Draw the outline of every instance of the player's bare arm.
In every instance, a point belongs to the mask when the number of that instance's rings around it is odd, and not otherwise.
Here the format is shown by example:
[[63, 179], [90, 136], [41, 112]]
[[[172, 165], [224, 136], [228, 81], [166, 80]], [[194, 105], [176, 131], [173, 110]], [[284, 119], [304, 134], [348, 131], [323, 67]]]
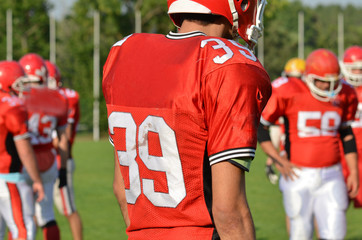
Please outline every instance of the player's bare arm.
[[61, 160], [61, 162], [59, 172], [59, 188], [62, 188], [67, 186], [67, 180], [66, 176], [67, 168], [67, 161], [69, 158], [69, 141], [66, 135], [65, 128], [59, 128], [58, 131], [59, 141], [58, 150]]
[[347, 180], [347, 185], [348, 193], [350, 198], [354, 198], [356, 197], [358, 193], [359, 183], [358, 160], [357, 150], [356, 145], [355, 138], [353, 133], [351, 127], [346, 127], [339, 130], [340, 134], [344, 151], [345, 159], [347, 163], [349, 171], [349, 174]]
[[[74, 123], [68, 123], [66, 127], [65, 132], [67, 139], [70, 140], [72, 138]], [[71, 144], [69, 140], [68, 142], [69, 146], [69, 150], [70, 148], [70, 144]]]
[[65, 128], [60, 128], [58, 129], [59, 143], [59, 148], [58, 148], [61, 159], [61, 168], [67, 169], [66, 168], [66, 164], [67, 160], [69, 157], [69, 141], [66, 134]]
[[119, 204], [122, 214], [125, 223], [127, 227], [130, 225], [130, 222], [128, 214], [127, 206], [127, 202], [125, 192], [125, 187], [124, 183], [119, 166], [119, 163], [116, 151], [115, 152], [115, 157], [114, 155], [115, 165], [114, 176], [113, 187], [113, 191], [116, 198]]
[[22, 162], [22, 163], [28, 172], [33, 182], [33, 190], [37, 195], [37, 199], [36, 199], [39, 203], [44, 197], [44, 191], [43, 186], [38, 168], [36, 159], [35, 154], [28, 138], [25, 139], [17, 139], [15, 142], [18, 154]]
[[278, 151], [273, 144], [270, 138], [269, 130], [268, 126], [266, 126], [262, 124], [261, 123], [258, 129], [258, 140], [263, 151], [270, 157], [271, 157], [274, 162], [276, 167], [278, 170], [285, 178], [293, 180], [298, 177], [293, 168], [294, 168], [298, 167], [296, 166], [290, 162], [286, 155], [281, 156]]
[[246, 197], [245, 186], [245, 171], [228, 162], [224, 161], [211, 166], [212, 174], [213, 203], [212, 210], [216, 227], [221, 239], [225, 240], [232, 239], [255, 239], [255, 231], [253, 221], [250, 212]]

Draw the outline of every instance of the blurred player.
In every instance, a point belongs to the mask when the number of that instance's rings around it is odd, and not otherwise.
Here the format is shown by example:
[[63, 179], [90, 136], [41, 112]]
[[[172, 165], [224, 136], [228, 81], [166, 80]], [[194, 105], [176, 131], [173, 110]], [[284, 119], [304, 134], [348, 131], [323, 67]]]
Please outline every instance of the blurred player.
[[[354, 87], [357, 93], [359, 103], [358, 104], [358, 109], [356, 113], [356, 117], [354, 122], [352, 123], [352, 127], [354, 135], [355, 135], [358, 152], [359, 160], [358, 162], [360, 179], [359, 190], [357, 197], [353, 199], [355, 209], [356, 208], [362, 208], [362, 145], [362, 46], [353, 46], [346, 49], [344, 54], [343, 61], [341, 65], [342, 72], [344, 76], [344, 79]], [[346, 178], [349, 174], [348, 167], [344, 160], [343, 162], [344, 171]]]
[[104, 68], [103, 81], [103, 92], [107, 105], [110, 140], [115, 150], [115, 168], [114, 191], [120, 205], [127, 227], [128, 239], [147, 239], [151, 240], [180, 239], [196, 240], [207, 239], [255, 239], [255, 231], [245, 192], [245, 171], [249, 171], [249, 167], [254, 156], [257, 141], [256, 135], [261, 113], [271, 93], [270, 78], [251, 50], [232, 40], [239, 34], [252, 49], [262, 31], [262, 19], [265, 1], [252, 0], [247, 2], [220, 0], [196, 1], [168, 0], [168, 12], [171, 19], [179, 29], [178, 33], [171, 32], [166, 36], [158, 34], [133, 34], [116, 43], [111, 50]]
[[[276, 166], [282, 175], [280, 181], [280, 188], [283, 194], [284, 208], [290, 220], [290, 239], [312, 239], [313, 229], [313, 217], [315, 217], [318, 227], [320, 239], [343, 239], [346, 233], [346, 219], [345, 214], [348, 204], [347, 192], [351, 198], [357, 196], [358, 186], [358, 176], [356, 146], [352, 130], [350, 125], [353, 119], [357, 106], [357, 97], [354, 88], [340, 80], [340, 69], [337, 57], [331, 51], [324, 49], [319, 49], [312, 52], [307, 58], [304, 78], [305, 82], [294, 78], [290, 78], [284, 81], [273, 81], [273, 93], [262, 115], [261, 124], [259, 128], [259, 138], [260, 144], [264, 151], [276, 161]], [[284, 117], [288, 144], [285, 145], [287, 156], [281, 156], [272, 144], [266, 127], [276, 121], [280, 116]], [[345, 157], [351, 172], [346, 185], [342, 173], [339, 143], [341, 138]]]
[[[75, 168], [75, 163], [72, 156], [72, 148], [76, 133], [76, 128], [80, 118], [79, 99], [78, 93], [74, 90], [62, 87], [61, 76], [59, 69], [55, 64], [47, 60], [45, 60], [48, 72], [48, 87], [52, 89], [58, 89], [61, 93], [61, 94], [67, 98], [68, 108], [68, 124], [66, 128], [66, 134], [69, 141], [69, 158], [67, 161], [67, 188], [62, 191], [58, 188], [59, 180], [57, 180], [54, 186], [54, 201], [59, 212], [65, 216], [66, 216], [70, 226], [74, 240], [80, 240], [83, 238], [82, 229], [82, 221], [77, 211], [74, 198], [73, 175]], [[56, 150], [59, 142], [57, 136], [53, 141]], [[57, 156], [58, 162], [58, 167], [60, 167], [60, 155]]]
[[[42, 57], [37, 54], [30, 53], [23, 56], [18, 62], [22, 65], [27, 75], [27, 81], [22, 81], [26, 88], [23, 93], [23, 98], [29, 114], [28, 118], [31, 141], [36, 154], [46, 196], [43, 201], [35, 204], [35, 212], [37, 223], [43, 230], [43, 239], [48, 240], [56, 240], [60, 239], [60, 233], [55, 219], [53, 207], [53, 186], [58, 176], [60, 181], [59, 188], [66, 188], [66, 162], [69, 157], [68, 142], [65, 131], [67, 123], [67, 105], [66, 100], [57, 90], [51, 90], [46, 87], [47, 71], [45, 63]], [[56, 152], [52, 144], [52, 132], [56, 130], [60, 139], [58, 150], [61, 157], [61, 167], [58, 172], [56, 160]]]
[[[305, 60], [298, 58], [291, 58], [286, 64], [282, 73], [282, 76], [275, 80], [279, 82], [289, 81], [286, 79], [291, 77], [301, 79], [302, 75], [305, 70]], [[271, 140], [274, 146], [279, 150], [280, 154], [285, 154], [284, 148], [285, 136], [284, 131], [284, 127], [283, 123], [284, 121], [282, 117], [280, 117], [275, 124], [269, 126]], [[272, 166], [274, 161], [269, 157], [267, 157], [265, 171], [267, 177], [272, 184], [276, 184], [278, 180], [278, 176], [274, 170]]]
[[[18, 88], [16, 86], [25, 76], [23, 68], [15, 61], [0, 61], [0, 160], [0, 207], [1, 229], [1, 235], [4, 236], [5, 228], [5, 222], [8, 227], [14, 239], [35, 239], [34, 207], [33, 192], [37, 195], [37, 202], [43, 200], [44, 196], [44, 191], [34, 152], [29, 140], [29, 135], [26, 123], [27, 119], [27, 113], [25, 107], [15, 93]], [[26, 183], [24, 177], [21, 173], [22, 165], [26, 168], [33, 183], [31, 187]]]

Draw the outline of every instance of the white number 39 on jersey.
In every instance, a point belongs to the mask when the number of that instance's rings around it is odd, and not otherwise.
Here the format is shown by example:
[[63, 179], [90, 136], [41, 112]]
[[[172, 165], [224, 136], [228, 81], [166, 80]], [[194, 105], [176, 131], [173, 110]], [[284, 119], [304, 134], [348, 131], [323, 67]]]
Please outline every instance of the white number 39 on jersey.
[[[115, 128], [126, 128], [126, 151], [121, 151], [117, 150], [118, 158], [120, 165], [129, 167], [129, 179], [130, 187], [126, 191], [126, 196], [128, 204], [135, 204], [138, 197], [143, 193], [150, 201], [154, 206], [161, 207], [168, 207], [175, 208], [186, 196], [186, 191], [180, 157], [178, 151], [175, 133], [166, 123], [163, 118], [155, 116], [149, 116], [139, 125], [137, 138], [137, 126], [131, 114], [123, 112], [112, 112], [108, 118], [110, 134], [113, 135]], [[137, 145], [138, 147], [139, 157], [149, 170], [164, 172], [167, 179], [168, 193], [156, 192], [154, 186], [154, 180], [150, 179], [142, 178], [136, 158], [137, 154]], [[149, 131], [158, 133], [162, 152], [162, 157], [149, 155], [148, 135]], [[141, 179], [143, 188], [141, 188]]]

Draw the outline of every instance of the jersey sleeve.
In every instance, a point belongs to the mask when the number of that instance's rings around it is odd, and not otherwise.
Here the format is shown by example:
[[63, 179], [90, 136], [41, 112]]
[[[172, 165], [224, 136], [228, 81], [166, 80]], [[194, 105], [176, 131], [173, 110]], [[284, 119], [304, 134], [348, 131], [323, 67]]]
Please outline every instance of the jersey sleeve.
[[286, 110], [287, 100], [282, 96], [286, 96], [283, 94], [284, 84], [288, 83], [288, 78], [281, 78], [275, 80], [272, 85], [272, 94], [263, 112], [262, 111], [261, 123], [264, 125], [269, 126], [276, 123], [280, 117], [284, 115]]
[[68, 123], [73, 124], [76, 122], [80, 111], [79, 106], [79, 96], [77, 92], [73, 90], [69, 89], [66, 89], [68, 102]]
[[[210, 73], [206, 78], [205, 83], [206, 87], [205, 94], [205, 108], [209, 133], [208, 145], [207, 148], [209, 155], [211, 165], [221, 161], [236, 159], [243, 159], [250, 162], [254, 158], [257, 140], [256, 135], [261, 113], [265, 106], [271, 94], [271, 90], [269, 77], [264, 70], [256, 66], [243, 63], [245, 64], [233, 64]], [[231, 162], [237, 165], [244, 169], [249, 170], [249, 164], [238, 161]]]
[[351, 86], [347, 85], [345, 86], [348, 86], [347, 90], [347, 103], [345, 108], [344, 109], [342, 120], [342, 126], [350, 126], [354, 120], [358, 105], [358, 97], [356, 91]]
[[124, 38], [113, 45], [109, 53], [106, 61], [103, 67], [103, 71], [102, 88], [103, 93], [106, 103], [110, 103], [112, 100], [113, 95], [112, 97], [113, 79], [106, 76], [111, 73], [112, 73], [112, 69], [116, 66], [115, 62], [120, 61], [118, 52], [120, 47], [125, 43], [127, 39], [133, 36], [133, 34], [132, 34], [125, 37]]
[[18, 105], [14, 107], [13, 107], [7, 112], [5, 120], [5, 124], [8, 130], [13, 134], [14, 138], [14, 140], [21, 139], [29, 137], [27, 126], [27, 113], [23, 105]]
[[62, 106], [59, 106], [58, 118], [57, 127], [58, 129], [62, 129], [65, 128], [68, 123], [68, 111], [69, 107], [68, 103], [68, 99], [64, 96], [61, 93], [57, 92], [58, 93], [57, 97], [58, 99], [57, 103]]

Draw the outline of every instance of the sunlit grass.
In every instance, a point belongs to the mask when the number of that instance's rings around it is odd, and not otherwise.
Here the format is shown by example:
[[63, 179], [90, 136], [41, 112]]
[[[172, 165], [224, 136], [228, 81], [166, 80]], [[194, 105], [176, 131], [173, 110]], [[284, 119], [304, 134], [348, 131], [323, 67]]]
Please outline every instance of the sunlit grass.
[[[83, 221], [84, 235], [84, 240], [115, 239], [126, 239], [125, 228], [117, 202], [113, 194], [112, 184], [113, 174], [113, 150], [107, 139], [105, 138], [98, 142], [93, 142], [91, 137], [78, 137], [74, 149], [74, 158], [76, 162], [75, 182], [76, 200], [78, 209]], [[258, 149], [256, 157], [253, 162], [250, 173], [247, 173], [247, 190], [249, 205], [251, 209], [256, 229], [257, 239], [264, 240], [288, 239], [285, 228], [285, 216], [282, 204], [282, 197], [278, 187], [269, 183], [264, 173], [265, 155]], [[361, 223], [362, 221], [362, 210], [357, 210], [350, 208], [347, 213], [348, 221], [348, 233], [346, 239], [353, 240], [362, 239]], [[63, 240], [72, 240], [70, 229], [65, 218], [57, 214], [56, 217], [61, 230], [61, 235]], [[39, 231], [37, 239], [42, 239]]]

